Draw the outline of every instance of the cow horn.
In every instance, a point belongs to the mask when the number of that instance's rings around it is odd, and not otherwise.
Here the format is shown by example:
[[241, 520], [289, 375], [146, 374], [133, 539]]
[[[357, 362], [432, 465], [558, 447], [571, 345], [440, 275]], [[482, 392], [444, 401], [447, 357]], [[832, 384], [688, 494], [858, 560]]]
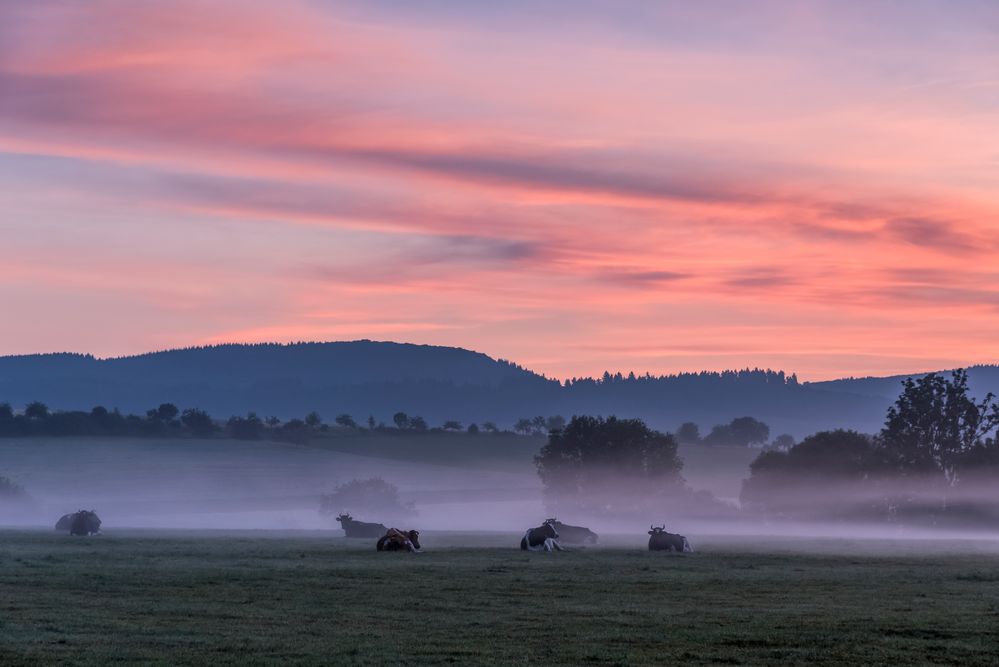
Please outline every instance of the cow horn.
[[650, 530], [654, 530], [654, 526], [650, 524]]

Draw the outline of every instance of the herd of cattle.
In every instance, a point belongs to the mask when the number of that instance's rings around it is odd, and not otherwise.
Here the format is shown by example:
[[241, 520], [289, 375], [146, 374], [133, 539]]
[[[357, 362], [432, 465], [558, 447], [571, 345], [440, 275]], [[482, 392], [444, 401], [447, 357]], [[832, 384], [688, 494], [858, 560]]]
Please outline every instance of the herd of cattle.
[[[554, 518], [549, 518], [540, 527], [528, 528], [520, 542], [520, 550], [553, 552], [565, 550], [561, 543], [572, 544], [597, 544], [598, 535], [588, 528], [565, 524]], [[336, 518], [348, 538], [375, 538], [377, 551], [395, 551], [420, 552], [419, 531], [388, 528], [383, 524], [357, 521], [348, 514], [341, 514]], [[54, 529], [78, 536], [99, 535], [102, 522], [94, 510], [81, 510], [60, 517]], [[689, 552], [693, 550], [685, 536], [667, 532], [663, 526], [650, 526], [648, 547], [650, 551]]]
[[[565, 550], [561, 543], [572, 544], [596, 544], [599, 536], [588, 528], [565, 524], [554, 518], [549, 518], [541, 526], [527, 529], [520, 542], [520, 550], [553, 552]], [[393, 528], [388, 528], [382, 524], [357, 521], [348, 514], [340, 514], [335, 520], [341, 524], [347, 538], [377, 538], [376, 549], [380, 551], [405, 551], [416, 552], [420, 551], [419, 532], [415, 530], [403, 531]], [[667, 532], [664, 526], [650, 526], [648, 547], [650, 551], [693, 552], [689, 540], [684, 536]]]

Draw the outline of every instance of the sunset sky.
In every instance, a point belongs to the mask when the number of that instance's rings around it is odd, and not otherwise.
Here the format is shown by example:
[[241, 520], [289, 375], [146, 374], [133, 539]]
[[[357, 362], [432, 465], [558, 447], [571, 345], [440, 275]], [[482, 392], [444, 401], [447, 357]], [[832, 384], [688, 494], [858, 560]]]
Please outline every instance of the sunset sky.
[[914, 371], [999, 360], [999, 3], [994, 0], [866, 2], [513, 1], [231, 2], [31, 2], [0, 3], [0, 354], [78, 350], [108, 356], [219, 342], [375, 339], [464, 346], [558, 377], [614, 371], [659, 372], [762, 366], [795, 371], [804, 379]]

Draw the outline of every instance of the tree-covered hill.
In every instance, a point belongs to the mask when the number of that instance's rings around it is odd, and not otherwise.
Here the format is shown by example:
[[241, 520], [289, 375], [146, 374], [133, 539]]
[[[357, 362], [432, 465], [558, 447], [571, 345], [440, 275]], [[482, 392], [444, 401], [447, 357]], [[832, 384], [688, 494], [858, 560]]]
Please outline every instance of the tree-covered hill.
[[[89, 410], [97, 405], [140, 414], [164, 402], [199, 407], [218, 419], [254, 412], [286, 419], [316, 411], [329, 419], [344, 412], [363, 422], [371, 415], [389, 424], [396, 411], [421, 416], [433, 424], [452, 419], [465, 423], [491, 421], [507, 428], [523, 416], [588, 414], [641, 418], [655, 428], [671, 430], [688, 421], [699, 423], [704, 430], [747, 414], [768, 423], [774, 435], [786, 432], [801, 437], [821, 429], [850, 428], [871, 433], [881, 427], [886, 408], [899, 392], [903, 376], [803, 383], [781, 371], [755, 369], [721, 372], [684, 373], [664, 376], [608, 374], [597, 378], [575, 378], [561, 384], [510, 362], [460, 348], [367, 341], [247, 345], [235, 344], [173, 350], [105, 360], [82, 354], [54, 354], [0, 357], [0, 399], [18, 408], [37, 400], [56, 410]], [[999, 390], [999, 367], [983, 365], [968, 371], [973, 393]]]

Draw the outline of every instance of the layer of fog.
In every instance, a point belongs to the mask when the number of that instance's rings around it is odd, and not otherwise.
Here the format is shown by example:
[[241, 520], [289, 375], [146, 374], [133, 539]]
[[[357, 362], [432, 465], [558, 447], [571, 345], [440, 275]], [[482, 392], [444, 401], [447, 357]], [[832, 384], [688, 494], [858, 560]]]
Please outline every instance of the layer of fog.
[[[730, 503], [686, 507], [660, 502], [658, 510], [632, 513], [629, 518], [609, 518], [601, 513], [546, 506], [539, 481], [529, 460], [512, 465], [443, 465], [348, 454], [312, 447], [266, 443], [223, 443], [194, 450], [182, 441], [132, 441], [128, 444], [95, 441], [73, 447], [55, 438], [4, 443], [4, 474], [14, 477], [33, 497], [23, 505], [0, 505], [0, 525], [51, 528], [61, 515], [84, 508], [98, 511], [106, 533], [129, 529], [228, 529], [326, 531], [332, 536], [343, 535], [333, 517], [319, 514], [319, 496], [350, 480], [379, 477], [398, 486], [402, 500], [414, 502], [416, 515], [342, 507], [359, 520], [427, 531], [499, 531], [515, 533], [539, 524], [553, 514], [566, 523], [588, 526], [601, 535], [601, 544], [642, 544], [650, 524], [665, 525], [668, 530], [686, 535], [694, 542], [719, 536], [773, 536], [856, 539], [997, 539], [996, 531], [963, 525], [927, 525], [923, 522], [895, 523], [879, 520], [773, 520], [738, 512]], [[859, 495], [855, 488], [805, 487], [790, 504], [817, 508], [877, 500]], [[967, 487], [951, 501], [996, 503], [995, 491], [986, 486]], [[606, 488], [607, 494], [625, 496], [635, 489], [621, 481], [620, 489]], [[730, 481], [711, 489], [717, 496], [732, 496]]]

